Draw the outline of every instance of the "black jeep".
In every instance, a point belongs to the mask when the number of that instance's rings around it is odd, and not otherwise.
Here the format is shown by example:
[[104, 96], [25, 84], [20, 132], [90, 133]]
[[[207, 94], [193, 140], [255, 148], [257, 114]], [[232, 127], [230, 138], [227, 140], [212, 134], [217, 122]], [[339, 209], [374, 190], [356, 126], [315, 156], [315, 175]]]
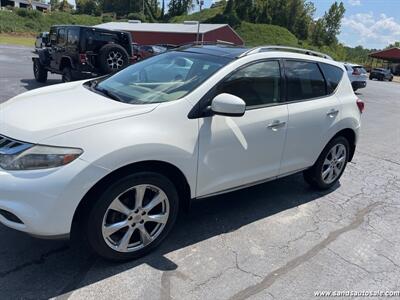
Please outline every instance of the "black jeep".
[[102, 29], [93, 27], [72, 25], [60, 25], [51, 27], [47, 44], [44, 48], [36, 50], [37, 56], [33, 57], [33, 68], [35, 79], [39, 82], [46, 82], [47, 78], [48, 72], [61, 74], [63, 82], [94, 77], [111, 73], [119, 70], [129, 65], [132, 60], [133, 55], [132, 50], [132, 39], [130, 33], [122, 31], [115, 31]]

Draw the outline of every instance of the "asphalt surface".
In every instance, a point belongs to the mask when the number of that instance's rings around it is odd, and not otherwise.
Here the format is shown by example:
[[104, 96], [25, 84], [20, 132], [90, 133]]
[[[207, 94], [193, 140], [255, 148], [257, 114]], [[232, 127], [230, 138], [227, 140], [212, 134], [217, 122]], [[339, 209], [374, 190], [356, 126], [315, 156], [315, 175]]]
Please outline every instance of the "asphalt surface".
[[[353, 162], [349, 164], [339, 184], [331, 191], [315, 192], [304, 183], [300, 174], [240, 191], [195, 202], [189, 214], [182, 215], [168, 239], [153, 253], [139, 260], [122, 264], [109, 263], [93, 256], [66, 242], [39, 240], [0, 225], [0, 299], [36, 299], [56, 297], [60, 299], [211, 299], [313, 299], [315, 291], [325, 290], [338, 291], [348, 290], [355, 291], [391, 291], [400, 289], [400, 84], [396, 83], [369, 81], [367, 87], [359, 91], [359, 97], [366, 102], [361, 138]], [[38, 86], [33, 79], [29, 50], [22, 48], [0, 46], [0, 102], [24, 91]], [[53, 76], [49, 84], [59, 83], [59, 76]]]

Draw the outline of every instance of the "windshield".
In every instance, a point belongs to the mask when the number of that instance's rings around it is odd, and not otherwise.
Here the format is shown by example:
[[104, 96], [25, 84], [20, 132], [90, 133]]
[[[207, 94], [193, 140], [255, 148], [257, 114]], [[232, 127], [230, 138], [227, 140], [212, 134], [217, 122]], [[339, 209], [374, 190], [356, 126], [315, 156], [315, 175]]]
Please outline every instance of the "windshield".
[[231, 59], [204, 54], [193, 53], [187, 52], [173, 51], [149, 58], [133, 65], [102, 81], [94, 88], [109, 97], [125, 103], [138, 104], [158, 103], [163, 102], [173, 101], [183, 97], [192, 91], [219, 69], [230, 62]]

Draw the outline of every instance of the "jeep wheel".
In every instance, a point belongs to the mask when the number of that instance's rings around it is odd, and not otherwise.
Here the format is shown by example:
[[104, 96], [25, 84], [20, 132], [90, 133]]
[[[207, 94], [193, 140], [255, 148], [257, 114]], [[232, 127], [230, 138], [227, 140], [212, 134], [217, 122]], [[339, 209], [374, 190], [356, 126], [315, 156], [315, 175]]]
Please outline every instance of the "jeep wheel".
[[129, 59], [127, 51], [123, 47], [119, 45], [113, 44], [108, 44], [103, 46], [100, 50], [99, 59], [99, 66], [102, 71], [106, 74], [116, 72], [126, 67], [129, 63]]
[[150, 172], [139, 172], [120, 179], [109, 186], [96, 201], [88, 216], [86, 230], [86, 236], [90, 246], [97, 254], [107, 259], [118, 261], [138, 258], [148, 253], [160, 244], [168, 234], [175, 223], [179, 208], [179, 198], [174, 184], [167, 178], [161, 174]]
[[48, 72], [40, 62], [39, 59], [34, 59], [33, 64], [33, 68], [34, 76], [37, 82], [44, 83], [47, 81]]
[[62, 71], [62, 82], [64, 82], [64, 83], [73, 81], [73, 77], [72, 75], [71, 68], [69, 67], [64, 67]]

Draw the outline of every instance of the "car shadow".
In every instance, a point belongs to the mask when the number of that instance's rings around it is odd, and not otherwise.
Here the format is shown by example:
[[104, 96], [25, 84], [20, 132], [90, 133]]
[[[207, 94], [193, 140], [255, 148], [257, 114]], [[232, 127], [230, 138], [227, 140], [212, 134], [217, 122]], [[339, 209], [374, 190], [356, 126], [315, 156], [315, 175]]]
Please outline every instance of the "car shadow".
[[[138, 260], [124, 263], [114, 263], [103, 260], [75, 245], [71, 246], [68, 242], [36, 240], [30, 237], [26, 237], [29, 241], [20, 247], [26, 247], [30, 244], [35, 244], [41, 254], [27, 262], [22, 256], [17, 259], [26, 262], [13, 265], [7, 270], [0, 273], [0, 286], [7, 286], [6, 298], [50, 298], [62, 295], [61, 299], [66, 299], [73, 291], [145, 264], [161, 271], [172, 271], [180, 267], [175, 263], [164, 256], [171, 252], [200, 242], [225, 233], [233, 232], [242, 227], [261, 219], [265, 219], [283, 211], [308, 203], [330, 193], [339, 187], [339, 183], [329, 191], [316, 191], [310, 188], [303, 180], [301, 174], [296, 174], [288, 177], [231, 193], [200, 200], [193, 201], [190, 211], [180, 215], [176, 225], [166, 240], [154, 252]], [[25, 235], [15, 232], [14, 238], [23, 239]], [[20, 253], [21, 249], [10, 247], [9, 251]], [[36, 264], [42, 265], [32, 270], [24, 270]], [[0, 260], [3, 260], [4, 253], [0, 250]], [[38, 282], [42, 288], [38, 290]], [[64, 278], [68, 275], [68, 279]]]
[[55, 84], [62, 83], [61, 79], [49, 79], [44, 83], [37, 82], [35, 79], [24, 79], [20, 80], [21, 84], [21, 88], [22, 87], [27, 90], [31, 90], [34, 89], [51, 85]]

